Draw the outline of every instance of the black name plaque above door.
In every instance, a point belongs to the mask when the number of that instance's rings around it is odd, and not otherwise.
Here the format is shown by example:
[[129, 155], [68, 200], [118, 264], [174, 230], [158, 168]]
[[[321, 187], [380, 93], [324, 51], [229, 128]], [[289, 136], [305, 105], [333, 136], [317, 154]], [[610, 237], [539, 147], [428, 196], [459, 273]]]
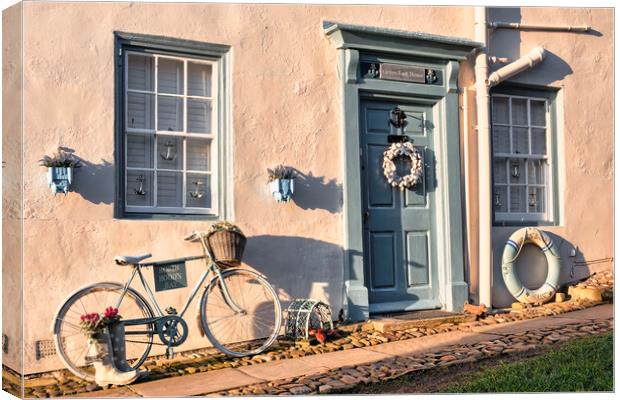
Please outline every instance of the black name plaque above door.
[[423, 84], [442, 85], [440, 71], [419, 66], [389, 63], [375, 62], [363, 62], [360, 64], [361, 70], [361, 74], [363, 78], [397, 81]]

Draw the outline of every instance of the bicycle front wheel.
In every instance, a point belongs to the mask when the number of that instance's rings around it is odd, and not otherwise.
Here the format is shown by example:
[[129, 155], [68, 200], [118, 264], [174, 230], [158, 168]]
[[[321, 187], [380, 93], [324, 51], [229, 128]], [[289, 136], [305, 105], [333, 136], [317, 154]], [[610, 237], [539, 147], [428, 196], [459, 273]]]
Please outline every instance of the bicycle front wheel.
[[[116, 307], [123, 290], [123, 285], [111, 282], [101, 282], [82, 288], [70, 296], [59, 309], [54, 320], [54, 339], [58, 355], [70, 371], [77, 376], [85, 380], [94, 381], [95, 373], [93, 366], [86, 362], [85, 358], [88, 353], [89, 347], [86, 337], [80, 329], [80, 317], [85, 314], [95, 312], [101, 313], [109, 306]], [[153, 341], [153, 333], [142, 333], [132, 334], [131, 331], [145, 331], [145, 326], [127, 327], [126, 346], [126, 357], [129, 364], [133, 368], [137, 368], [144, 362], [150, 351]], [[153, 313], [147, 301], [137, 292], [130, 287], [119, 306], [119, 314], [124, 319], [148, 318], [153, 317]], [[146, 331], [153, 331], [152, 326], [148, 325]]]
[[[233, 269], [222, 272], [222, 281], [218, 276], [214, 277], [204, 292], [201, 302], [201, 318], [203, 330], [212, 344], [226, 354], [237, 357], [241, 357], [260, 353], [269, 347], [278, 336], [281, 324], [281, 306], [275, 291], [269, 283], [259, 274], [249, 270]], [[225, 288], [231, 297], [227, 298], [224, 294]]]

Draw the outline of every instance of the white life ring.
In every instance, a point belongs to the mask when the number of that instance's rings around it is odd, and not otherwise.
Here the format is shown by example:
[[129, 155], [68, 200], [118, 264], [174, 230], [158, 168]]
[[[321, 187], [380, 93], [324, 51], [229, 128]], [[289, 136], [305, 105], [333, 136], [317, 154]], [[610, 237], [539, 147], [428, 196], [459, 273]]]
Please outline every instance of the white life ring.
[[[556, 250], [553, 242], [546, 233], [535, 228], [522, 228], [513, 233], [507, 241], [502, 256], [502, 277], [510, 293], [521, 303], [538, 304], [544, 303], [552, 298], [558, 289], [559, 285], [561, 268], [560, 258]], [[545, 254], [548, 266], [548, 272], [544, 283], [538, 289], [532, 290], [525, 287], [519, 279], [514, 268], [514, 264], [522, 247], [525, 243], [530, 243], [538, 246], [541, 250]]]

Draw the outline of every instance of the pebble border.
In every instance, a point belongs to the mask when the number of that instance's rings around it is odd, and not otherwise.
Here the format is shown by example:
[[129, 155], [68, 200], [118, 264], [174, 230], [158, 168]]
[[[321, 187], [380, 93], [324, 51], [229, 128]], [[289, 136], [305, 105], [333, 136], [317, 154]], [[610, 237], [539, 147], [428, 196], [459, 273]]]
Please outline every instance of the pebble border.
[[504, 335], [499, 339], [484, 341], [468, 345], [453, 345], [436, 352], [431, 352], [410, 357], [396, 356], [383, 361], [336, 369], [326, 372], [247, 386], [231, 390], [202, 395], [234, 396], [259, 395], [303, 395], [336, 393], [359, 385], [388, 381], [412, 372], [471, 362], [495, 357], [504, 354], [524, 352], [567, 341], [580, 337], [603, 333], [613, 330], [613, 318], [567, 324], [557, 328], [547, 328]]
[[[287, 346], [279, 345], [268, 352], [251, 357], [233, 358], [209, 349], [195, 351], [172, 360], [168, 360], [162, 356], [156, 359], [147, 360], [143, 365], [143, 369], [149, 370], [149, 376], [143, 381], [149, 381], [225, 368], [234, 368], [278, 360], [303, 357], [303, 356], [377, 345], [384, 343], [455, 331], [471, 331], [471, 327], [511, 322], [561, 314], [596, 306], [605, 302], [579, 299], [558, 303], [550, 303], [540, 306], [491, 315], [477, 321], [456, 324], [448, 323], [432, 328], [417, 327], [406, 329], [398, 329], [384, 332], [374, 331], [357, 331], [349, 333], [345, 337], [323, 344], [297, 343]], [[24, 396], [37, 398], [65, 396], [102, 390], [102, 388], [94, 383], [82, 380], [65, 371], [54, 372], [25, 380]], [[3, 375], [8, 374], [13, 375], [15, 379], [3, 379], [3, 389], [14, 394], [21, 392], [19, 385], [10, 381], [20, 380], [16, 373], [3, 366]]]

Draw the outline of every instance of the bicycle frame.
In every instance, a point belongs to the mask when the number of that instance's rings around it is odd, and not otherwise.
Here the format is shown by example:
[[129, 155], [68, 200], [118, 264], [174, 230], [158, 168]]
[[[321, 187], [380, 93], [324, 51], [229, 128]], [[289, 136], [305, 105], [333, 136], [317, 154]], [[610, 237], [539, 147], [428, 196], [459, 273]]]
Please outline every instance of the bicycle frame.
[[237, 313], [245, 312], [242, 308], [238, 306], [230, 296], [220, 268], [214, 260], [216, 260], [204, 237], [200, 235], [200, 239], [203, 249], [204, 255], [200, 256], [185, 257], [181, 258], [141, 264], [141, 263], [132, 265], [132, 271], [131, 275], [126, 283], [115, 307], [119, 308], [122, 301], [137, 273], [144, 289], [150, 301], [155, 307], [155, 311], [157, 315], [156, 319], [160, 318], [165, 316], [160, 307], [150, 287], [146, 281], [142, 273], [141, 269], [151, 267], [156, 268], [163, 264], [174, 262], [188, 261], [192, 260], [205, 259], [206, 269], [201, 275], [197, 283], [191, 292], [187, 300], [180, 313], [176, 314], [182, 319], [193, 300], [211, 272], [213, 272], [219, 279], [224, 298], [228, 305]]

